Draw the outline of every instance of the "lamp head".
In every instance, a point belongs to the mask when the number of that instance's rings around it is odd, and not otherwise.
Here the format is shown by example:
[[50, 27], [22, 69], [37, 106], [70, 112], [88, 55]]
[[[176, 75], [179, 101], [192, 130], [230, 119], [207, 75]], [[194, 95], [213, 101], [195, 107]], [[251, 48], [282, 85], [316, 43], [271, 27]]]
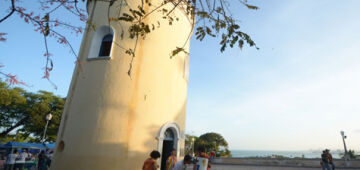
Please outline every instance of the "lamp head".
[[49, 121], [52, 119], [52, 114], [50, 113], [46, 115], [46, 120]]

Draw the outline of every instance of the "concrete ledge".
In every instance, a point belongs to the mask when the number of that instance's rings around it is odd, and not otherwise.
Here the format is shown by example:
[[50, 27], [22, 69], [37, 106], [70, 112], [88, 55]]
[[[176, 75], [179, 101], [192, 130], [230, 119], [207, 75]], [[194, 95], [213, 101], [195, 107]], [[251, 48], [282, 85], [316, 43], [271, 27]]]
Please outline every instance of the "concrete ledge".
[[87, 58], [87, 61], [91, 61], [102, 60], [109, 60], [112, 58], [110, 57], [96, 57], [92, 58]]
[[[290, 159], [286, 159], [266, 158], [217, 158], [213, 160], [212, 164], [227, 165], [237, 165], [260, 166], [281, 167], [295, 167], [314, 168], [321, 168], [320, 161], [322, 160], [318, 159], [295, 159], [297, 158]], [[351, 160], [350, 163], [350, 167], [346, 167], [345, 164], [344, 160], [338, 159], [334, 159], [334, 163], [336, 168], [347, 169], [360, 169], [360, 160]]]

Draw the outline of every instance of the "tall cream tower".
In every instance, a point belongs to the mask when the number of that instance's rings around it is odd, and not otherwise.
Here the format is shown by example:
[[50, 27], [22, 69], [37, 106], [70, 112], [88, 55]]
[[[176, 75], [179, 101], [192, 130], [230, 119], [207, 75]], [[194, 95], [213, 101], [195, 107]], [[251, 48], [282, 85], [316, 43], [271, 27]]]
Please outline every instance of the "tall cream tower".
[[[145, 39], [140, 38], [137, 42], [129, 37], [128, 28], [130, 24], [126, 22], [114, 21], [109, 22], [108, 17], [118, 18], [124, 11], [128, 11], [129, 7], [136, 9], [143, 2], [139, 0], [118, 0], [109, 8], [109, 2], [93, 0], [88, 2], [87, 8], [89, 16], [89, 22], [98, 29], [93, 29], [88, 25], [85, 31], [80, 50], [79, 57], [81, 65], [77, 65], [74, 72], [61, 122], [51, 170], [138, 170], [142, 168], [143, 161], [147, 158], [152, 150], [158, 150], [163, 156], [157, 162], [164, 168], [163, 162], [172, 148], [176, 149], [178, 157], [184, 156], [184, 135], [188, 77], [188, 54], [181, 53], [170, 59], [171, 51], [184, 45], [191, 30], [191, 20], [180, 7], [175, 9], [174, 14], [179, 20], [169, 25], [168, 20], [163, 19], [163, 13], [155, 12], [145, 18], [145, 23], [155, 23], [156, 29], [147, 35]], [[151, 0], [152, 6], [143, 7], [148, 11], [164, 1], [162, 0]], [[135, 58], [125, 53], [126, 49], [134, 48], [136, 43]], [[170, 9], [175, 6], [171, 2], [163, 7]], [[132, 62], [131, 76], [128, 75], [128, 71]], [[188, 42], [184, 49], [189, 50]], [[161, 23], [158, 28], [157, 20]]]

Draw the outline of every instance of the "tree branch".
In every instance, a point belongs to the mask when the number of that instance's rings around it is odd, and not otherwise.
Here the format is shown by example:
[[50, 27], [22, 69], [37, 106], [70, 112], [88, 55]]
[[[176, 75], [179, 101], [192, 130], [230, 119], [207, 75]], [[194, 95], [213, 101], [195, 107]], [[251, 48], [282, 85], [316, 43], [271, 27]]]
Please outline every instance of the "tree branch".
[[0, 20], [0, 23], [4, 21], [12, 15], [15, 11], [15, 0], [11, 0], [11, 6], [12, 4], [11, 11], [11, 12], [3, 18]]
[[25, 117], [19, 121], [14, 125], [8, 128], [0, 133], [0, 137], [4, 137], [13, 130], [18, 127], [24, 124], [26, 120], [30, 118], [31, 117], [27, 116]]

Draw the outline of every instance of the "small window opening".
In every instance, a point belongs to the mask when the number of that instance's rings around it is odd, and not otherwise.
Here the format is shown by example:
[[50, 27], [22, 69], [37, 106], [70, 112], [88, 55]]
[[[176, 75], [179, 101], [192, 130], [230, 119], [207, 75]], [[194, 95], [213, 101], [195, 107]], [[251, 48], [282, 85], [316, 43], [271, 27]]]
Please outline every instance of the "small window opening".
[[112, 48], [113, 35], [111, 34], [107, 34], [102, 40], [99, 53], [99, 57], [108, 57], [110, 56], [111, 46]]
[[167, 129], [165, 132], [164, 136], [164, 140], [174, 140], [174, 134], [172, 130], [171, 129]]

